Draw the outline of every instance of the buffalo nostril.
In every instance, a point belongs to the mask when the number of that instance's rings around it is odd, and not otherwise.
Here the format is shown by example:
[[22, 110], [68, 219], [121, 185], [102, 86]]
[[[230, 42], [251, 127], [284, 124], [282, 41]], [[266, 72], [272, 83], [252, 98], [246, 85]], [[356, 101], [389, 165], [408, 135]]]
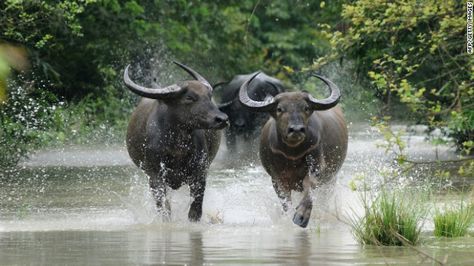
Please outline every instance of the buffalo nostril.
[[288, 129], [288, 133], [305, 133], [305, 127], [303, 126], [290, 126]]
[[242, 119], [239, 119], [235, 120], [234, 124], [239, 127], [244, 127], [245, 125], [245, 121]]
[[214, 120], [215, 120], [216, 123], [221, 124], [227, 122], [228, 119], [227, 116], [216, 116]]

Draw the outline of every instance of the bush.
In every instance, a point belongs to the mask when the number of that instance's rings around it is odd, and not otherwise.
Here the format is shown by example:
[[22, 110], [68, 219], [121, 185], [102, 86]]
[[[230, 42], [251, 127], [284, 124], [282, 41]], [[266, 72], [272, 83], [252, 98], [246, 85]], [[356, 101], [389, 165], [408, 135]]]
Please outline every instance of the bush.
[[50, 106], [49, 102], [55, 97], [48, 93], [44, 92], [38, 93], [32, 93], [32, 89], [33, 85], [30, 83], [12, 82], [9, 91], [9, 99], [0, 105], [0, 151], [0, 167], [8, 167], [16, 165], [21, 158], [24, 158], [29, 150], [40, 147], [43, 143], [43, 132], [52, 124], [51, 116], [55, 108]]
[[65, 104], [57, 100], [55, 96], [46, 91], [35, 88], [34, 84], [12, 80], [10, 83], [8, 100], [0, 105], [0, 163], [0, 167], [13, 167], [23, 158], [27, 157], [28, 153], [43, 147], [67, 144], [110, 144], [123, 142], [125, 138], [126, 127], [134, 102], [132, 95], [120, 97], [114, 88], [106, 88], [106, 92], [102, 97], [90, 95], [76, 103]]
[[427, 1], [407, 0], [397, 1], [371, 0], [357, 0], [343, 5], [341, 14], [344, 27], [334, 27], [331, 33], [328, 26], [322, 26], [322, 31], [330, 39], [331, 52], [316, 61], [313, 68], [317, 69], [331, 61], [347, 58], [357, 63], [355, 67], [366, 87], [384, 102], [383, 115], [394, 115], [394, 106], [400, 105], [405, 107], [403, 117], [411, 116], [420, 122], [434, 128], [449, 128], [449, 136], [454, 138], [458, 147], [462, 148], [465, 142], [473, 139], [474, 134], [473, 87], [474, 76], [473, 74], [474, 58], [467, 53], [465, 45], [466, 27], [465, 23], [466, 5], [461, 1]]
[[434, 231], [434, 235], [438, 237], [457, 237], [464, 236], [468, 233], [468, 228], [472, 225], [474, 216], [474, 206], [472, 205], [465, 206], [462, 202], [458, 208], [454, 207], [445, 207], [445, 210], [443, 211], [438, 210], [434, 217], [434, 223], [435, 227]]
[[358, 242], [362, 244], [375, 245], [387, 245], [391, 246], [414, 245], [418, 243], [421, 230], [420, 220], [424, 214], [423, 210], [416, 207], [414, 200], [406, 200], [404, 194], [398, 193], [389, 193], [384, 191], [370, 204], [367, 198], [364, 199], [364, 205], [365, 213], [363, 217], [357, 217], [353, 219], [351, 225], [353, 233]]
[[46, 133], [46, 142], [57, 145], [66, 144], [109, 144], [120, 143], [124, 141], [126, 129], [133, 105], [132, 97], [121, 98], [110, 93], [100, 97], [90, 95], [76, 103], [70, 103], [56, 109], [52, 117], [54, 123]]

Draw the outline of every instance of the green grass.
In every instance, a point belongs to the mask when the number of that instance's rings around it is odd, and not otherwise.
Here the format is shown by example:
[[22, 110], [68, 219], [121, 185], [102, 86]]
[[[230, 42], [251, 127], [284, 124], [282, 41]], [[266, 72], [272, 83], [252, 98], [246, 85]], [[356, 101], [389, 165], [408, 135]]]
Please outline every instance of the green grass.
[[459, 237], [464, 236], [467, 234], [469, 227], [473, 224], [474, 212], [474, 205], [471, 204], [467, 206], [465, 204], [461, 203], [459, 207], [445, 207], [445, 210], [443, 211], [438, 210], [434, 217], [434, 223], [435, 227], [434, 231], [434, 235], [438, 237]]
[[405, 193], [383, 192], [369, 204], [367, 198], [363, 199], [365, 212], [364, 216], [351, 219], [351, 225], [353, 233], [357, 241], [362, 244], [373, 245], [395, 246], [410, 245], [418, 244], [421, 231], [420, 219], [424, 216], [425, 212], [415, 200], [407, 199]]

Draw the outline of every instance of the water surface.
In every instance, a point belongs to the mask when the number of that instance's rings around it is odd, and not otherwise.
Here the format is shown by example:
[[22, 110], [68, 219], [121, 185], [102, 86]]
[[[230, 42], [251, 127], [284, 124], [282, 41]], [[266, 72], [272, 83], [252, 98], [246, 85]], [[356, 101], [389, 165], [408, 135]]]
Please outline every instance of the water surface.
[[[101, 265], [212, 264], [233, 265], [252, 264], [289, 265], [319, 265], [388, 264], [392, 265], [435, 264], [428, 256], [453, 264], [470, 265], [474, 263], [474, 241], [472, 237], [449, 239], [438, 239], [431, 236], [432, 225], [428, 222], [424, 226], [423, 242], [417, 248], [360, 246], [354, 239], [347, 224], [348, 214], [360, 207], [358, 194], [349, 188], [350, 181], [360, 173], [377, 175], [390, 159], [383, 150], [377, 149], [375, 133], [369, 127], [352, 131], [347, 160], [339, 173], [336, 186], [318, 189], [311, 220], [307, 229], [302, 229], [292, 224], [290, 214], [283, 213], [268, 176], [253, 155], [229, 156], [223, 147], [211, 168], [208, 179], [201, 223], [189, 223], [186, 218], [190, 202], [188, 187], [170, 193], [172, 212], [171, 221], [165, 221], [157, 214], [148, 188], [146, 176], [131, 163], [123, 147], [75, 147], [43, 151], [33, 156], [15, 170], [1, 172], [0, 179], [0, 265], [38, 264], [47, 265], [84, 264]], [[415, 133], [407, 139], [411, 156], [418, 159], [453, 158], [453, 150], [447, 146], [433, 146]], [[438, 196], [436, 201], [449, 200], [443, 196]]]

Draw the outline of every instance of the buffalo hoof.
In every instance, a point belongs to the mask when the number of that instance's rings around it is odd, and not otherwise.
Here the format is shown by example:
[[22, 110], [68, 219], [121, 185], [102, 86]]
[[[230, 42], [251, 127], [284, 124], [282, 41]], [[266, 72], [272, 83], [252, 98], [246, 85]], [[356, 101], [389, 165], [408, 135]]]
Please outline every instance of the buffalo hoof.
[[312, 201], [310, 200], [303, 200], [298, 206], [295, 213], [293, 218], [293, 222], [303, 228], [304, 228], [308, 225], [311, 214], [312, 208]]
[[299, 213], [295, 213], [293, 219], [294, 224], [295, 224], [303, 228], [306, 228], [309, 222], [309, 217], [305, 217]]
[[164, 222], [170, 222], [171, 220], [171, 207], [169, 202], [165, 197], [160, 205], [157, 202], [157, 210], [159, 215], [161, 215]]
[[188, 214], [188, 218], [190, 222], [199, 222], [201, 218], [202, 214], [202, 212], [196, 211], [192, 209], [191, 208]]
[[161, 215], [163, 223], [164, 222], [170, 222], [171, 220], [171, 212], [170, 210], [162, 209], [160, 210], [158, 210], [158, 214]]

